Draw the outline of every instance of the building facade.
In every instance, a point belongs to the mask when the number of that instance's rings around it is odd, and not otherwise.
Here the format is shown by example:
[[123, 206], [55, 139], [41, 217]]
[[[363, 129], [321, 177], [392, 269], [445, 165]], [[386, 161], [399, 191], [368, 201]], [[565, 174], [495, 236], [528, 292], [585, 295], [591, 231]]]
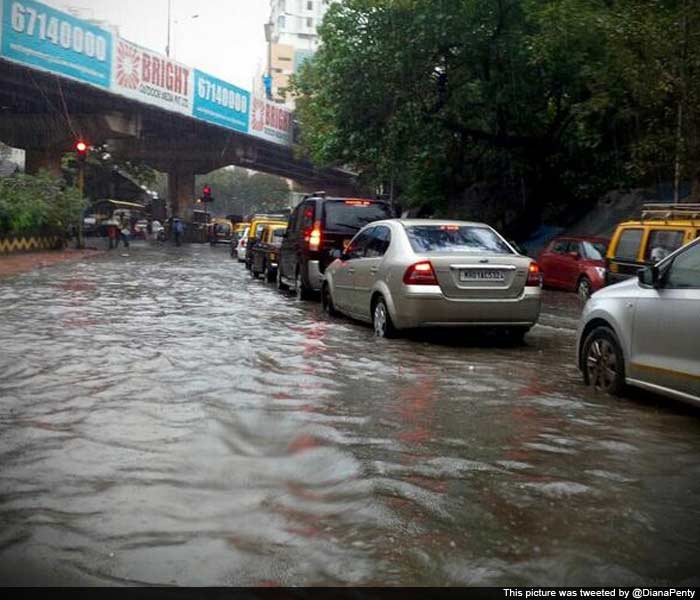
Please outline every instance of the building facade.
[[270, 79], [268, 94], [274, 101], [293, 106], [293, 101], [286, 92], [290, 77], [298, 70], [305, 60], [312, 56], [318, 47], [319, 41], [317, 30], [325, 14], [333, 0], [271, 0], [271, 11], [269, 23], [265, 27], [268, 46], [267, 71], [260, 76], [268, 75]]

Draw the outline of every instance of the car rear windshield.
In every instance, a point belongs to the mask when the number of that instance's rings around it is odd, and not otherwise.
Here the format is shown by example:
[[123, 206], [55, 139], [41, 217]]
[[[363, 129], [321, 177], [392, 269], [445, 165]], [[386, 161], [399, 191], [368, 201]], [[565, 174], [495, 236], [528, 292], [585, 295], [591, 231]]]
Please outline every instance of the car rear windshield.
[[330, 201], [325, 203], [325, 229], [331, 231], [337, 231], [347, 233], [354, 233], [369, 223], [380, 220], [391, 218], [391, 212], [388, 204], [380, 202], [356, 201]]
[[445, 225], [422, 225], [420, 226], [407, 226], [406, 229], [410, 243], [414, 251], [418, 253], [437, 252], [467, 252], [505, 254], [513, 254], [512, 249], [497, 235], [491, 230], [485, 227]]

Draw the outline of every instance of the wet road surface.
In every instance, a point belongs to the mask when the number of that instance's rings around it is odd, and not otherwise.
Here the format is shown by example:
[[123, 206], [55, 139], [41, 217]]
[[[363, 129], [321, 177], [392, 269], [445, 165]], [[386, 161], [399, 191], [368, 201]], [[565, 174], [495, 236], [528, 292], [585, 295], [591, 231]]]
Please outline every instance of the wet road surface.
[[517, 348], [474, 337], [447, 338], [431, 334], [389, 341], [375, 339], [370, 328], [346, 320], [325, 318], [318, 303], [300, 303], [255, 280], [220, 247], [163, 248], [134, 244], [128, 257], [115, 252], [97, 259], [53, 267], [0, 280], [0, 579], [6, 583], [61, 584], [316, 585], [697, 584], [700, 543], [700, 412], [641, 392], [622, 400], [596, 396], [582, 386], [573, 362], [575, 328], [581, 305], [573, 294], [548, 292], [541, 322]]

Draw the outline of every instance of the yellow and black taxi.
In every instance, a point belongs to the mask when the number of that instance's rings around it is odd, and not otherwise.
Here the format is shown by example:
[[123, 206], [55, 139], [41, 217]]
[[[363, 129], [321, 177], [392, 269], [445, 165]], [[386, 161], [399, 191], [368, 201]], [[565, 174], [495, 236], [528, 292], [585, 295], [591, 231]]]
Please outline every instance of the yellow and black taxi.
[[288, 215], [281, 213], [259, 213], [251, 217], [246, 246], [245, 265], [247, 269], [251, 269], [252, 259], [252, 252], [255, 247], [262, 237], [264, 226], [270, 224], [275, 224], [287, 226], [288, 220]]
[[254, 278], [262, 275], [267, 282], [271, 282], [275, 280], [278, 266], [279, 250], [287, 227], [286, 223], [280, 222], [278, 223], [268, 223], [263, 226], [260, 239], [251, 251], [251, 273]]
[[609, 245], [606, 256], [607, 264], [606, 283], [611, 284], [635, 276], [640, 269], [655, 264], [684, 245], [700, 236], [700, 204], [644, 204], [640, 219], [624, 222], [618, 225]]

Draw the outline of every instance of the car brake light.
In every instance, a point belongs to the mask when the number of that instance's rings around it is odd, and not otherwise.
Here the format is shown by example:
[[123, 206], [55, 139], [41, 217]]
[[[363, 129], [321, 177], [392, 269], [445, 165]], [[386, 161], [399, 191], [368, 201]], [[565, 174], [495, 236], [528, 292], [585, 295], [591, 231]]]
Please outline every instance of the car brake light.
[[346, 200], [344, 203], [347, 205], [353, 205], [368, 206], [372, 203], [371, 202], [363, 200]]
[[320, 249], [322, 240], [321, 224], [318, 221], [314, 223], [314, 226], [308, 237], [309, 250], [313, 251], [317, 251]]
[[526, 286], [533, 286], [540, 287], [542, 284], [542, 277], [541, 270], [539, 266], [536, 262], [531, 262], [528, 269], [528, 275], [527, 279]]
[[439, 285], [432, 265], [429, 261], [424, 261], [422, 262], [416, 263], [408, 267], [403, 278], [403, 283], [407, 285]]

